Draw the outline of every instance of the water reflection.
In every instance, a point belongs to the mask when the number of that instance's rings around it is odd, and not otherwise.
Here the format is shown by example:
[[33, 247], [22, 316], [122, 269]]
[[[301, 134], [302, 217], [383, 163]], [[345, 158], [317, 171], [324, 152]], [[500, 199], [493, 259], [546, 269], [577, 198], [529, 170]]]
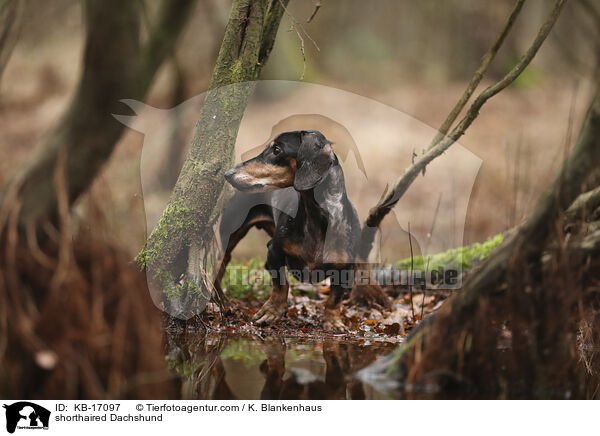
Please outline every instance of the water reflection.
[[372, 388], [353, 376], [357, 371], [372, 363], [377, 358], [392, 351], [399, 344], [386, 342], [374, 342], [333, 338], [314, 340], [296, 338], [274, 337], [263, 338], [229, 337], [221, 335], [196, 335], [183, 333], [168, 336], [168, 359], [170, 367], [181, 379], [182, 399], [261, 399], [265, 400], [282, 399], [386, 399], [387, 395]]

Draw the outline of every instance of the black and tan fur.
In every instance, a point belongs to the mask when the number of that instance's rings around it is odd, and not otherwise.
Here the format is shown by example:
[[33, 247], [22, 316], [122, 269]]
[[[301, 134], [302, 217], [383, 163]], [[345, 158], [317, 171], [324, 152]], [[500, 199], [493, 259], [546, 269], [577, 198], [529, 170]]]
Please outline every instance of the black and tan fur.
[[[224, 177], [238, 190], [224, 209], [220, 230], [225, 252], [215, 283], [219, 285], [231, 256], [231, 252], [252, 226], [264, 229], [272, 238], [268, 244], [266, 267], [272, 276], [273, 292], [255, 317], [257, 323], [273, 323], [287, 311], [288, 284], [285, 277], [286, 268], [302, 279], [315, 272], [321, 272], [330, 278], [337, 272], [337, 277], [346, 277], [352, 276], [360, 238], [360, 225], [357, 213], [346, 193], [343, 171], [329, 141], [318, 131], [305, 130], [281, 133], [274, 138], [259, 155], [227, 171]], [[338, 311], [345, 291], [352, 288], [353, 279], [349, 282], [345, 280], [332, 280], [330, 294], [325, 304], [325, 314], [327, 327], [338, 329], [344, 328]]]

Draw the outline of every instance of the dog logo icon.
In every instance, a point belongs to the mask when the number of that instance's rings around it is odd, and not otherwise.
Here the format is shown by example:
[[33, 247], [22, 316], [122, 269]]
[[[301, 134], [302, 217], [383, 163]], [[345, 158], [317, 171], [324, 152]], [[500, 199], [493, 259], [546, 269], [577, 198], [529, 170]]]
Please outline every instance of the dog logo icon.
[[48, 429], [50, 416], [51, 412], [43, 407], [31, 402], [22, 401], [8, 405], [4, 405], [6, 417], [6, 428], [9, 433], [14, 433], [16, 429]]

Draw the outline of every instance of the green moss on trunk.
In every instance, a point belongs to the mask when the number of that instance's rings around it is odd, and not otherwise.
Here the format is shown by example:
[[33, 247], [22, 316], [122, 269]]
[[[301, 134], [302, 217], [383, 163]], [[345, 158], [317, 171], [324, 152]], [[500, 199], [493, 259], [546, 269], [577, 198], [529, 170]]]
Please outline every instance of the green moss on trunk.
[[[199, 118], [191, 147], [176, 184], [170, 203], [137, 259], [153, 278], [159, 280], [165, 294], [176, 296], [180, 292], [196, 294], [198, 290], [186, 284], [186, 280], [199, 280], [198, 267], [187, 264], [193, 257], [188, 253], [208, 252], [213, 242], [212, 227], [219, 214], [215, 210], [222, 201], [225, 181], [222, 175], [233, 163], [234, 144], [245, 109], [253, 93], [255, 81], [270, 52], [287, 0], [234, 0], [224, 37], [203, 108]], [[191, 270], [194, 277], [177, 282], [184, 273]]]

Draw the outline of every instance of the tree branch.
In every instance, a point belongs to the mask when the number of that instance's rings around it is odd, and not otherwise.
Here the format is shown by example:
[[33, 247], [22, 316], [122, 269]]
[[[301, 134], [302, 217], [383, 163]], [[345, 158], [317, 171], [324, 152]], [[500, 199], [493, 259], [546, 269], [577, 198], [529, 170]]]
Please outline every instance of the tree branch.
[[515, 5], [508, 19], [493, 45], [488, 50], [483, 57], [480, 65], [474, 74], [471, 80], [463, 94], [439, 129], [437, 134], [428, 147], [429, 150], [439, 143], [448, 132], [456, 119], [478, 86], [492, 61], [498, 52], [521, 10], [525, 0], [518, 0]]
[[390, 190], [384, 195], [375, 207], [371, 209], [362, 232], [361, 249], [361, 254], [366, 257], [371, 249], [376, 229], [387, 214], [397, 203], [419, 174], [424, 171], [429, 163], [442, 154], [462, 136], [479, 114], [480, 109], [488, 100], [511, 84], [523, 71], [529, 64], [536, 54], [558, 18], [566, 0], [556, 0], [552, 9], [547, 19], [540, 29], [532, 44], [517, 64], [498, 82], [482, 91], [469, 108], [466, 114], [452, 132], [418, 158], [394, 184]]

